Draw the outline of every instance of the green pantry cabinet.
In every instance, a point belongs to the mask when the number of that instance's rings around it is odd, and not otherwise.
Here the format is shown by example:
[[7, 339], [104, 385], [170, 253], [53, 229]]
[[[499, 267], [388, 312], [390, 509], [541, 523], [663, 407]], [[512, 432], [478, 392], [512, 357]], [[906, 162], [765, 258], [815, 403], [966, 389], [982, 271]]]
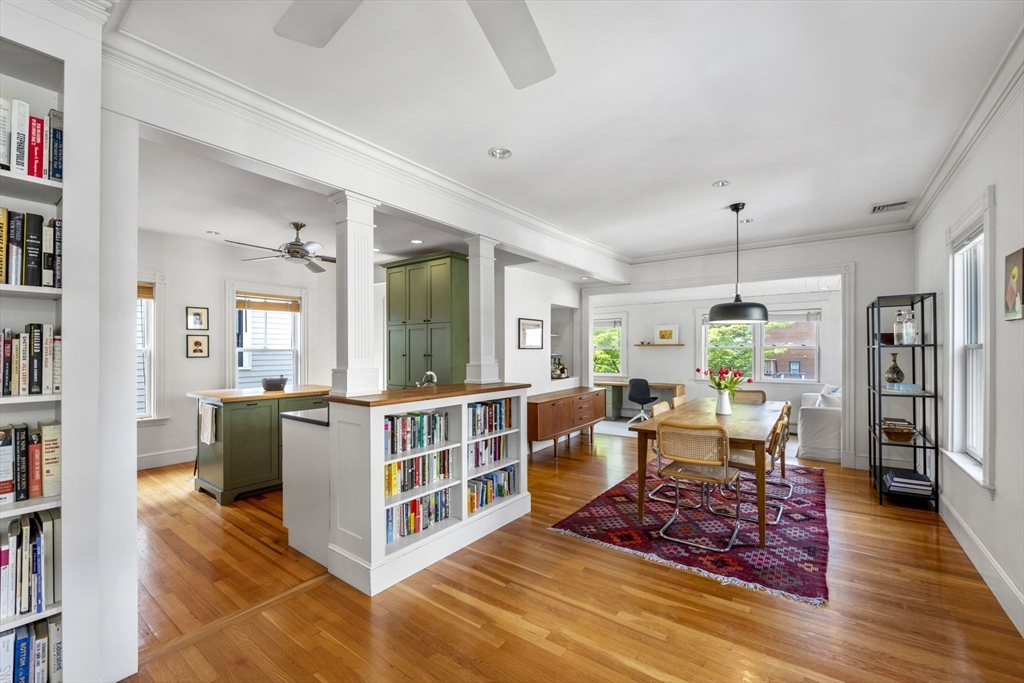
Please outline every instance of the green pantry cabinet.
[[416, 386], [428, 370], [435, 372], [439, 384], [459, 384], [465, 381], [466, 364], [469, 360], [469, 308], [468, 295], [469, 281], [467, 256], [455, 253], [439, 253], [387, 264], [387, 389], [397, 389]]
[[[209, 445], [201, 442], [201, 411], [197, 415], [197, 474], [194, 484], [196, 490], [203, 490], [213, 495], [219, 504], [227, 504], [244, 494], [280, 488], [282, 483], [280, 413], [321, 408], [327, 405], [322, 395], [287, 396], [286, 392], [268, 392], [275, 397], [265, 399], [260, 395], [218, 398], [189, 393], [201, 403], [212, 403], [215, 407], [215, 442]], [[323, 387], [323, 395], [330, 391], [328, 387]], [[208, 393], [227, 394], [231, 391]]]

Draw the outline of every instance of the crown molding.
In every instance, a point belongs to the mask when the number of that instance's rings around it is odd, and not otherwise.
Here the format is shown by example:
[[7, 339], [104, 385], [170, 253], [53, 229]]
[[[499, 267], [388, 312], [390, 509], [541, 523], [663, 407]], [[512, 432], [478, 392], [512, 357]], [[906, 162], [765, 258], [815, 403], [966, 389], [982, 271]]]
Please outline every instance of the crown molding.
[[[749, 251], [819, 242], [839, 240], [891, 233], [913, 230], [914, 224], [907, 221], [871, 226], [866, 226], [822, 233], [815, 233], [782, 238], [775, 238], [743, 242], [740, 251]], [[641, 265], [688, 258], [735, 252], [736, 248], [733, 242], [697, 249], [661, 252], [638, 256], [631, 259], [631, 265]]]
[[628, 266], [629, 260], [627, 256], [595, 241], [572, 233], [345, 131], [149, 42], [120, 28], [104, 36], [103, 67], [170, 92], [179, 97], [186, 98], [246, 119], [260, 126], [291, 138], [298, 143], [324, 149], [349, 161], [474, 211], [498, 218], [506, 223], [575, 245]]
[[102, 26], [110, 19], [113, 3], [109, 0], [49, 0], [54, 4], [71, 11]]
[[1024, 88], [1024, 26], [1022, 26], [1008, 49], [995, 73], [990, 80], [946, 154], [928, 183], [909, 219], [916, 226], [927, 215], [935, 202], [973, 157], [991, 131]]

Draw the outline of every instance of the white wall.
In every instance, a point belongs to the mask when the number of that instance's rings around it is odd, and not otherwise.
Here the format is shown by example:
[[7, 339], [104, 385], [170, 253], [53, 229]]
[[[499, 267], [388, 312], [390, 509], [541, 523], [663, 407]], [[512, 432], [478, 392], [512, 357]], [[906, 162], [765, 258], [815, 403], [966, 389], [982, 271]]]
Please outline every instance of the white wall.
[[[984, 455], [995, 460], [995, 493], [992, 497], [948, 457], [941, 460], [941, 514], [1018, 628], [1024, 634], [1024, 534], [1020, 531], [1024, 513], [1024, 373], [1024, 321], [1002, 321], [1004, 256], [1024, 246], [1024, 98], [1018, 87], [1016, 97], [982, 143], [920, 221], [916, 231], [918, 290], [938, 292], [940, 341], [947, 340], [946, 313], [949, 303], [946, 231], [992, 184], [995, 188], [994, 244], [986, 243], [984, 249], [993, 251], [996, 272], [989, 274], [990, 294], [986, 314], [996, 316], [994, 338], [985, 342], [995, 372], [987, 379], [995, 384], [996, 404], [985, 408], [994, 412], [994, 452]], [[948, 391], [949, 383], [946, 373], [948, 345], [940, 350], [940, 395]], [[940, 419], [945, 424], [946, 404], [941, 404]]]
[[[686, 383], [687, 398], [713, 397], [716, 393], [705, 380], [696, 377], [695, 368], [705, 366], [701, 354], [701, 331], [699, 315], [719, 301], [692, 301], [626, 305], [600, 306], [600, 297], [594, 297], [594, 317], [603, 313], [625, 312], [627, 316], [627, 345], [625, 349], [626, 366], [629, 377], [645, 378], [649, 381]], [[841, 385], [842, 368], [841, 357], [841, 298], [838, 292], [821, 294], [757, 297], [757, 301], [771, 308], [789, 309], [804, 306], [822, 309], [822, 321], [819, 327], [819, 341], [820, 349], [818, 382], [802, 384], [790, 382], [760, 382], [747, 388], [766, 390], [768, 400], [789, 401], [793, 404], [793, 419], [798, 419], [801, 392], [819, 392], [823, 383]], [[679, 325], [680, 340], [685, 346], [659, 348], [634, 346], [635, 342], [652, 340], [657, 325]], [[636, 414], [636, 407], [623, 396], [623, 414], [630, 415]], [[661, 390], [666, 397], [673, 395], [670, 390]]]
[[[279, 261], [244, 263], [240, 259], [252, 257], [250, 250], [206, 240], [139, 230], [138, 272], [164, 275], [163, 298], [164, 320], [156, 322], [158, 353], [163, 355], [164, 387], [156, 387], [164, 396], [161, 418], [168, 418], [165, 423], [140, 423], [138, 430], [139, 469], [194, 460], [196, 444], [196, 400], [185, 397], [188, 391], [226, 389], [227, 344], [234, 344], [234, 339], [226, 339], [225, 316], [234, 312], [225, 310], [227, 280], [308, 289], [308, 310], [302, 312], [309, 324], [307, 383], [330, 385], [335, 359], [335, 266], [327, 265], [325, 273], [313, 274], [304, 267]], [[210, 330], [201, 334], [210, 334], [210, 358], [185, 358], [185, 335], [192, 333], [185, 329], [185, 310], [187, 306], [209, 307]]]
[[[550, 379], [550, 355], [551, 305], [556, 304], [579, 308], [579, 285], [517, 267], [504, 268], [504, 363], [501, 376], [504, 381], [529, 383], [532, 387], [527, 391], [530, 395], [571, 388], [579, 386], [579, 375], [573, 378], [557, 380]], [[544, 350], [523, 350], [518, 348], [518, 318], [540, 319], [544, 321]]]

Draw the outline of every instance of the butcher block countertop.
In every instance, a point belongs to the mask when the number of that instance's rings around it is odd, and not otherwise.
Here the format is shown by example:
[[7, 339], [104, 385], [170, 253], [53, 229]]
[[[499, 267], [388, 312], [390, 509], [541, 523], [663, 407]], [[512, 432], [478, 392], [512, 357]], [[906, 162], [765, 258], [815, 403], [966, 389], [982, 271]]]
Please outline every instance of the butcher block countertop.
[[390, 390], [374, 395], [347, 397], [330, 395], [325, 397], [325, 401], [368, 407], [389, 405], [441, 398], [448, 398], [469, 395], [529, 388], [530, 384], [499, 382], [486, 384], [458, 384]]
[[300, 385], [296, 386], [290, 386], [281, 391], [265, 391], [261, 388], [198, 391], [186, 393], [188, 397], [203, 400], [214, 400], [222, 403], [289, 398], [326, 395], [331, 391], [331, 387], [323, 385]]

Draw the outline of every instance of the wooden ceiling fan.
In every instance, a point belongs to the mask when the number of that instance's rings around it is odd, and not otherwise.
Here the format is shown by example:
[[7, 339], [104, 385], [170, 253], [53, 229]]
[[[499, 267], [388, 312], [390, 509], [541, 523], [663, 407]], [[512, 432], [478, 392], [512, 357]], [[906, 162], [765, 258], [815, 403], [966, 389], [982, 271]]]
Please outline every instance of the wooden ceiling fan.
[[258, 261], [284, 258], [290, 263], [303, 264], [314, 273], [326, 272], [324, 268], [317, 263], [318, 261], [330, 263], [336, 263], [336, 258], [318, 255], [314, 253], [324, 248], [322, 244], [312, 241], [303, 243], [300, 237], [300, 231], [306, 226], [302, 222], [290, 222], [290, 227], [295, 230], [295, 239], [285, 243], [276, 248], [272, 248], [229, 240], [225, 240], [226, 242], [242, 246], [276, 252], [275, 255], [243, 259], [243, 261]]
[[[522, 89], [553, 76], [556, 71], [542, 38], [524, 0], [468, 0], [466, 1], [515, 89]], [[362, 0], [294, 0], [274, 27], [274, 32], [279, 36], [320, 49], [328, 44], [362, 3]]]

